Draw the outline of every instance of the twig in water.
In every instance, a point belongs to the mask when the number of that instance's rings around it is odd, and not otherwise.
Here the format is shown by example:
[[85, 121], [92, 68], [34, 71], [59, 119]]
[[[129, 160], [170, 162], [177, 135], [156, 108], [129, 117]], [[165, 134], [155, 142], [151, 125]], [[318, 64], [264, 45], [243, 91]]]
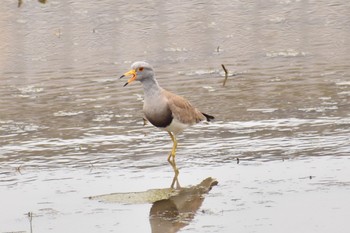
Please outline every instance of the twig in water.
[[16, 172], [17, 172], [22, 175], [21, 171], [22, 165], [19, 165], [19, 166], [15, 168]]
[[30, 233], [33, 233], [32, 223], [33, 213], [32, 212], [28, 212], [28, 214], [27, 214], [30, 224]]
[[143, 119], [143, 126], [146, 126], [148, 124], [148, 120], [144, 118]]
[[225, 86], [228, 76], [228, 72], [225, 66], [223, 65], [225, 64], [221, 64], [222, 67], [225, 72], [225, 78], [223, 84], [223, 86]]
[[94, 168], [94, 164], [91, 162], [89, 162], [89, 168], [90, 168], [89, 172], [91, 173]]

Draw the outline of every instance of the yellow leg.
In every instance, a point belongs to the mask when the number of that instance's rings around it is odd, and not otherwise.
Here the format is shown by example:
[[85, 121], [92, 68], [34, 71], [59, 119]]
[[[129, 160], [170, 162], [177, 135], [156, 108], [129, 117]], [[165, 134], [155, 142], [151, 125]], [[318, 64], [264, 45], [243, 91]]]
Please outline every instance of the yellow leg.
[[175, 160], [174, 161], [170, 161], [169, 159], [169, 162], [173, 169], [174, 173], [174, 175], [171, 186], [170, 186], [173, 190], [176, 183], [176, 187], [175, 188], [177, 189], [181, 188], [181, 187], [178, 180], [179, 173], [179, 169], [177, 168]]
[[168, 158], [169, 163], [170, 162], [172, 157], [172, 161], [175, 161], [176, 150], [177, 146], [177, 142], [175, 136], [170, 132], [167, 133], [170, 135], [170, 136], [172, 140], [173, 144], [172, 150], [169, 155]]

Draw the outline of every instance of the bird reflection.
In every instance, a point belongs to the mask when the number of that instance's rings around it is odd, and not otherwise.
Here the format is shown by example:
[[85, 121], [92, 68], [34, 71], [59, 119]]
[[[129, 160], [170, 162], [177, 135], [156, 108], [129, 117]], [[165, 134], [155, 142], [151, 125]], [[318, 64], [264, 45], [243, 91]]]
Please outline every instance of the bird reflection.
[[179, 170], [177, 169], [175, 161], [170, 163], [174, 171], [174, 177], [171, 186], [173, 189], [175, 184], [178, 191], [178, 193], [166, 199], [159, 200], [153, 203], [149, 214], [152, 233], [173, 233], [177, 232], [181, 229], [186, 226], [191, 222], [201, 205], [204, 200], [204, 195], [210, 191], [212, 187], [218, 184], [216, 180], [210, 177], [207, 178], [197, 185], [187, 188], [181, 188], [178, 179], [179, 174]]
[[170, 188], [151, 189], [149, 190], [138, 192], [113, 193], [87, 197], [91, 200], [96, 200], [107, 203], [139, 204], [148, 203], [153, 203], [149, 213], [149, 219], [153, 233], [173, 233], [177, 232], [184, 227], [190, 224], [205, 198], [205, 194], [209, 192], [213, 186], [217, 185], [218, 183], [214, 178], [208, 177], [198, 184], [190, 187], [181, 188], [179, 180], [179, 171], [174, 160], [170, 164], [174, 172], [174, 176]]

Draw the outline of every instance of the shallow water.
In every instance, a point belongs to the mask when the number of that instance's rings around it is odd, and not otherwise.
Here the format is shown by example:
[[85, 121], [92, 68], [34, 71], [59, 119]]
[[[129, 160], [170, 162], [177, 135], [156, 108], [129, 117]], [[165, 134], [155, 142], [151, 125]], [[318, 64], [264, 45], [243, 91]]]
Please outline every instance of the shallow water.
[[[84, 197], [119, 192], [135, 192], [170, 187], [174, 172], [165, 159], [172, 145], [169, 136], [149, 125], [143, 126], [142, 115], [142, 89], [138, 83], [125, 87], [118, 77], [129, 69], [131, 62], [138, 60], [147, 60], [154, 66], [159, 82], [162, 86], [186, 97], [201, 110], [216, 117], [214, 123], [197, 125], [187, 130], [179, 138], [177, 164], [180, 171], [179, 181], [182, 186], [195, 185], [210, 175], [220, 182], [206, 195], [203, 203], [192, 221], [182, 228], [180, 232], [343, 232], [350, 226], [345, 217], [350, 209], [347, 199], [349, 195], [350, 104], [350, 4], [344, 1], [231, 1], [204, 3], [198, 1], [171, 3], [156, 1], [133, 1], [117, 2], [109, 0], [95, 1], [49, 1], [45, 4], [28, 0], [18, 8], [16, 1], [4, 0], [0, 9], [0, 205], [0, 232], [20, 231], [31, 232], [27, 212], [33, 212], [33, 232], [106, 232], [111, 231], [150, 232], [149, 212], [151, 204], [128, 205], [99, 203]], [[221, 86], [225, 75], [220, 65], [224, 63], [229, 71], [229, 77], [225, 87]]]

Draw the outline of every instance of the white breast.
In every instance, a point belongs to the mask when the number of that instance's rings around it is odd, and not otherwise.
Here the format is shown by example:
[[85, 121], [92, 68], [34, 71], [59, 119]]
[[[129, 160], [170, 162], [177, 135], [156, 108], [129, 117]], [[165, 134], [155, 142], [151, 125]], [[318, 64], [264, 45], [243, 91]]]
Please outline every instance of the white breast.
[[190, 126], [190, 125], [182, 123], [176, 119], [174, 117], [170, 125], [165, 128], [165, 130], [171, 132], [176, 135], [180, 133], [185, 129]]

